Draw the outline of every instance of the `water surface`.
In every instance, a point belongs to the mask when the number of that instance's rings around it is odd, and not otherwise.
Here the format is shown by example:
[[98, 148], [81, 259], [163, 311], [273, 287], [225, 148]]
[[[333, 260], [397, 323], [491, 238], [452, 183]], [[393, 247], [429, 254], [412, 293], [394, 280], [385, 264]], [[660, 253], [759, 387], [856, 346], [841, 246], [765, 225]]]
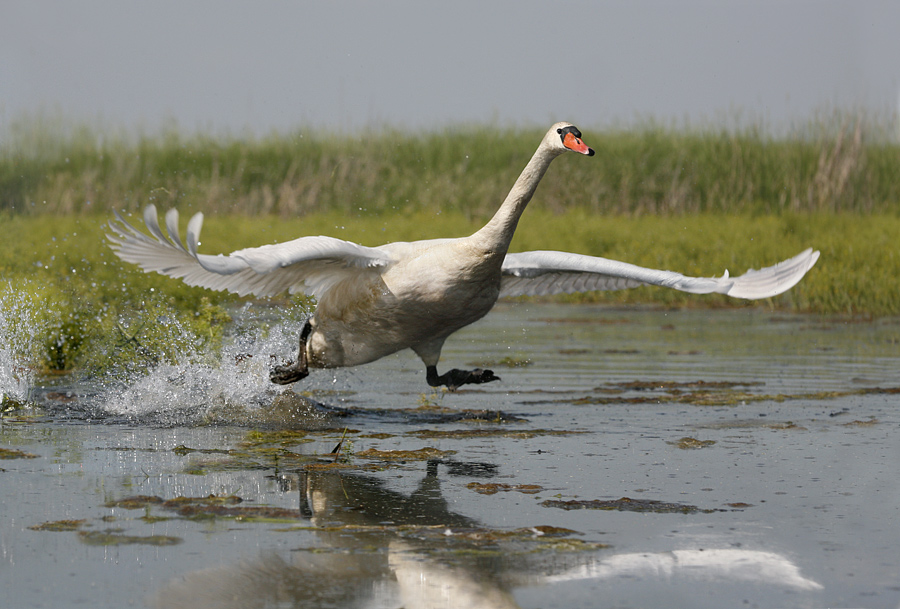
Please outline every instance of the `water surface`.
[[449, 339], [442, 367], [492, 367], [502, 381], [449, 394], [430, 391], [418, 360], [408, 352], [356, 369], [317, 372], [294, 388], [324, 407], [267, 383], [268, 352], [289, 355], [293, 334], [236, 347], [254, 356], [156, 368], [142, 378], [90, 387], [45, 380], [30, 397], [46, 407], [42, 417], [5, 416], [0, 429], [0, 447], [20, 454], [0, 461], [0, 606], [5, 607], [518, 607], [900, 607], [898, 395], [900, 327], [895, 319], [860, 323], [758, 311], [658, 311], [518, 303], [502, 305], [483, 321]]

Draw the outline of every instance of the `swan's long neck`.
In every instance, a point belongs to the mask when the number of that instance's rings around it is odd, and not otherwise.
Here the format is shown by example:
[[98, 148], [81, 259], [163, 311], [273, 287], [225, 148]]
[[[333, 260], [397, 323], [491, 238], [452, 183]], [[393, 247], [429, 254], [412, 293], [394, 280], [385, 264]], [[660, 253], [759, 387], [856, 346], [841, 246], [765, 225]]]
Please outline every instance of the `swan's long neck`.
[[562, 151], [551, 149], [546, 143], [542, 143], [517, 179], [513, 187], [498, 210], [489, 222], [471, 237], [480, 247], [502, 258], [506, 254], [521, 216], [550, 164]]

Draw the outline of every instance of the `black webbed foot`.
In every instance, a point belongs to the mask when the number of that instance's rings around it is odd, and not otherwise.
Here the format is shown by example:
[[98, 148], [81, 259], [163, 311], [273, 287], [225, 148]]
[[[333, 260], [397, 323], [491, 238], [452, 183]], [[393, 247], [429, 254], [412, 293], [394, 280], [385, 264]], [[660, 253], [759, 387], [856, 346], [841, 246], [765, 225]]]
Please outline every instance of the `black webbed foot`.
[[309, 318], [305, 323], [300, 333], [298, 357], [297, 362], [282, 366], [274, 366], [270, 372], [270, 380], [274, 383], [284, 385], [294, 383], [304, 378], [309, 375], [306, 348], [306, 342], [312, 330], [311, 322]]
[[488, 382], [500, 380], [491, 370], [481, 369], [467, 370], [453, 369], [442, 375], [438, 375], [435, 366], [429, 366], [426, 370], [426, 380], [431, 387], [446, 386], [449, 390], [453, 391], [463, 385], [470, 384], [480, 384]]
[[270, 380], [274, 383], [284, 385], [296, 382], [308, 376], [309, 372], [305, 365], [301, 367], [299, 364], [291, 364], [283, 366], [274, 366], [270, 372]]

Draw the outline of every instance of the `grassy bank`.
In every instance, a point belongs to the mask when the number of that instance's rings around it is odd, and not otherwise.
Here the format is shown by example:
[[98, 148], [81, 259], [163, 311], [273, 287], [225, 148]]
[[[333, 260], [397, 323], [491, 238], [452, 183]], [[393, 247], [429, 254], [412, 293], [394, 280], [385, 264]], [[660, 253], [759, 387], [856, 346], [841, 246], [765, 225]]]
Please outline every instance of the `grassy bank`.
[[[900, 269], [900, 217], [821, 214], [743, 215], [700, 214], [676, 217], [607, 217], [579, 210], [556, 214], [543, 210], [536, 201], [521, 223], [512, 249], [559, 249], [623, 260], [648, 267], [670, 269], [701, 276], [719, 275], [727, 268], [733, 275], [779, 261], [812, 245], [823, 252], [819, 263], [801, 283], [785, 294], [767, 301], [750, 303], [718, 295], [696, 296], [654, 287], [568, 296], [566, 300], [621, 304], [648, 303], [670, 307], [763, 306], [771, 309], [857, 316], [900, 315], [900, 291], [896, 290]], [[181, 281], [142, 272], [118, 260], [104, 242], [105, 216], [32, 216], [0, 215], [5, 234], [16, 236], [0, 243], [0, 272], [4, 280], [0, 289], [29, 295], [39, 318], [42, 366], [51, 369], [108, 365], [111, 357], [146, 363], [190, 346], [183, 342], [171, 342], [172, 323], [184, 328], [183, 341], [219, 340], [227, 316], [223, 308], [242, 301], [233, 296], [185, 286]], [[480, 225], [459, 212], [421, 212], [389, 216], [357, 214], [315, 214], [287, 221], [274, 217], [208, 216], [202, 235], [201, 252], [217, 253], [270, 242], [281, 242], [306, 234], [328, 234], [373, 246], [388, 241], [468, 234]], [[169, 329], [160, 328], [159, 319], [164, 319]]]

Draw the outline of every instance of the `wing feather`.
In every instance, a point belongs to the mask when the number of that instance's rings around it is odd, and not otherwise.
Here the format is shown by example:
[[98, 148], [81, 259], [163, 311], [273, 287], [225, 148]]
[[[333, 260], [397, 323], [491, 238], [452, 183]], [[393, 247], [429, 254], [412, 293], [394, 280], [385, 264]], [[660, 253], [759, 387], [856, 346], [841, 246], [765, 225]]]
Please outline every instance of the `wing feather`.
[[528, 295], [545, 295], [593, 291], [626, 289], [643, 285], [655, 285], [697, 294], [720, 293], [739, 298], [752, 299], [766, 298], [782, 293], [795, 285], [818, 260], [819, 252], [807, 249], [796, 256], [770, 267], [750, 271], [738, 277], [729, 277], [727, 270], [722, 277], [704, 278], [689, 277], [676, 272], [650, 269], [603, 258], [555, 251], [537, 251], [509, 254], [505, 258], [502, 269], [501, 297]]
[[150, 237], [134, 228], [116, 211], [116, 221], [110, 222], [111, 233], [107, 236], [115, 253], [124, 261], [134, 263], [147, 272], [153, 271], [183, 280], [186, 284], [245, 295], [272, 296], [282, 292], [296, 293], [300, 292], [319, 297], [332, 285], [354, 274], [359, 274], [388, 265], [392, 260], [387, 252], [334, 238], [321, 236], [304, 237], [285, 243], [239, 250], [227, 256], [198, 254], [198, 245], [204, 215], [197, 213], [188, 223], [185, 243], [181, 241], [178, 231], [178, 212], [172, 208], [166, 215], [166, 234], [161, 230], [155, 206], [149, 204], [143, 214]]

